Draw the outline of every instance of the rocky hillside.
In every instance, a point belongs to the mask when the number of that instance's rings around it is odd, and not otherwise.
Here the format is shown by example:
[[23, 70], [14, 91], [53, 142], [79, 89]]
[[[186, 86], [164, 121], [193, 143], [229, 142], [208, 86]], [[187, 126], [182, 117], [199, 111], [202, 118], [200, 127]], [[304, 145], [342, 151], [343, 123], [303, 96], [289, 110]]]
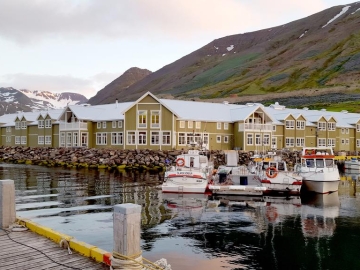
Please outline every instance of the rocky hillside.
[[133, 67], [128, 70], [101, 90], [93, 97], [89, 99], [88, 103], [93, 105], [100, 104], [104, 104], [111, 103], [115, 102], [116, 98], [123, 95], [129, 93], [125, 90], [127, 89], [136, 82], [140, 81], [142, 79], [152, 73], [150, 70]]
[[4, 88], [0, 87], [0, 115], [7, 113], [14, 113], [18, 111], [22, 111], [27, 112], [34, 110], [40, 110], [49, 108], [53, 109], [65, 107], [67, 105], [82, 104], [87, 102], [87, 98], [85, 96], [75, 93], [55, 93], [44, 91], [18, 90], [11, 87]]
[[184, 99], [198, 99], [218, 101], [226, 99], [232, 102], [251, 101], [258, 101], [280, 97], [288, 97], [312, 95], [320, 95], [327, 93], [353, 92], [359, 89], [360, 77], [360, 4], [354, 3], [344, 6], [336, 6], [302, 19], [278, 26], [253, 32], [224, 37], [216, 40], [149, 75], [129, 86], [125, 85], [119, 92], [114, 91], [115, 87], [110, 87], [116, 80], [99, 92], [97, 96], [106, 89], [111, 97], [103, 100], [94, 97], [91, 101], [95, 104], [104, 103], [118, 99], [122, 101], [135, 100], [149, 90], [160, 97]]

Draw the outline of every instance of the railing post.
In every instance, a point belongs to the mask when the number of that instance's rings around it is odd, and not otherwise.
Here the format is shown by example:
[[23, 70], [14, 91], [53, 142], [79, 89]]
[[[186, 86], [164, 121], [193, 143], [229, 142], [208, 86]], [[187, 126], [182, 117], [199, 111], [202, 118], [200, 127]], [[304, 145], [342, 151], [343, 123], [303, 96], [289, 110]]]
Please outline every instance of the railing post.
[[[128, 203], [122, 204], [114, 205], [113, 222], [113, 233], [114, 237], [113, 250], [113, 257], [116, 258], [116, 253], [132, 258], [141, 263], [142, 263], [141, 249], [140, 244], [141, 222], [141, 206], [136, 204]], [[126, 260], [126, 258], [122, 259], [121, 260]]]
[[16, 219], [15, 200], [15, 192], [14, 181], [12, 180], [0, 180], [0, 229], [3, 228], [7, 228], [12, 224], [14, 223]]

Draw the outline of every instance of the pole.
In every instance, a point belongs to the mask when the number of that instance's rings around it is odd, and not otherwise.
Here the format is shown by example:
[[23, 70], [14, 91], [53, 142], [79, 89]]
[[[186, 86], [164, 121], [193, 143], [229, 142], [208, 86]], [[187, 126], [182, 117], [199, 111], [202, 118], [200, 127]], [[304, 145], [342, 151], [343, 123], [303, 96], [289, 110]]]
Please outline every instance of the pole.
[[3, 228], [7, 228], [12, 224], [14, 223], [16, 219], [15, 200], [15, 192], [14, 181], [12, 180], [0, 180], [0, 229]]

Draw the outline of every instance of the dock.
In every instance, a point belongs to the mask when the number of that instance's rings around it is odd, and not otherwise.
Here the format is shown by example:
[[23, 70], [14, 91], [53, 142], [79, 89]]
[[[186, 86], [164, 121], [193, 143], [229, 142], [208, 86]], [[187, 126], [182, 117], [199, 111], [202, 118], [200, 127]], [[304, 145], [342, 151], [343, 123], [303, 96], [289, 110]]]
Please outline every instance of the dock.
[[76, 252], [69, 254], [68, 249], [60, 247], [60, 245], [48, 239], [29, 230], [17, 232], [11, 231], [5, 231], [0, 229], [0, 270], [14, 270], [21, 269], [34, 270], [49, 269], [53, 270], [72, 269], [85, 269], [89, 270], [108, 269], [110, 267], [102, 263], [97, 262], [89, 257], [85, 257]]

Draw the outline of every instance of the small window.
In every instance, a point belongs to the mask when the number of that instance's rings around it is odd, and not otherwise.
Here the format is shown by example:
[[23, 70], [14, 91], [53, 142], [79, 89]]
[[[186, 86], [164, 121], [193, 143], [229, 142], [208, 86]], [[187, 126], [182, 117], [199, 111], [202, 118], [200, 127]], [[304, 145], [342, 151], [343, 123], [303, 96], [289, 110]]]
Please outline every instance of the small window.
[[122, 126], [122, 121], [118, 121], [118, 128], [122, 128], [123, 124]]
[[101, 127], [101, 122], [97, 122], [97, 129], [100, 129]]
[[217, 125], [217, 129], [220, 130], [221, 130], [221, 122], [218, 122]]
[[185, 121], [180, 121], [180, 128], [185, 128]]
[[221, 143], [221, 136], [217, 135], [219, 136], [216, 136], [216, 141], [217, 143]]
[[188, 128], [193, 128], [193, 121], [188, 121]]
[[105, 130], [106, 126], [106, 122], [102, 122], [102, 128], [104, 128]]
[[116, 128], [117, 124], [116, 126], [116, 121], [112, 121], [112, 128]]
[[228, 143], [229, 141], [229, 136], [224, 136], [224, 143]]
[[224, 123], [224, 130], [228, 130], [229, 126], [229, 124], [228, 123]]

